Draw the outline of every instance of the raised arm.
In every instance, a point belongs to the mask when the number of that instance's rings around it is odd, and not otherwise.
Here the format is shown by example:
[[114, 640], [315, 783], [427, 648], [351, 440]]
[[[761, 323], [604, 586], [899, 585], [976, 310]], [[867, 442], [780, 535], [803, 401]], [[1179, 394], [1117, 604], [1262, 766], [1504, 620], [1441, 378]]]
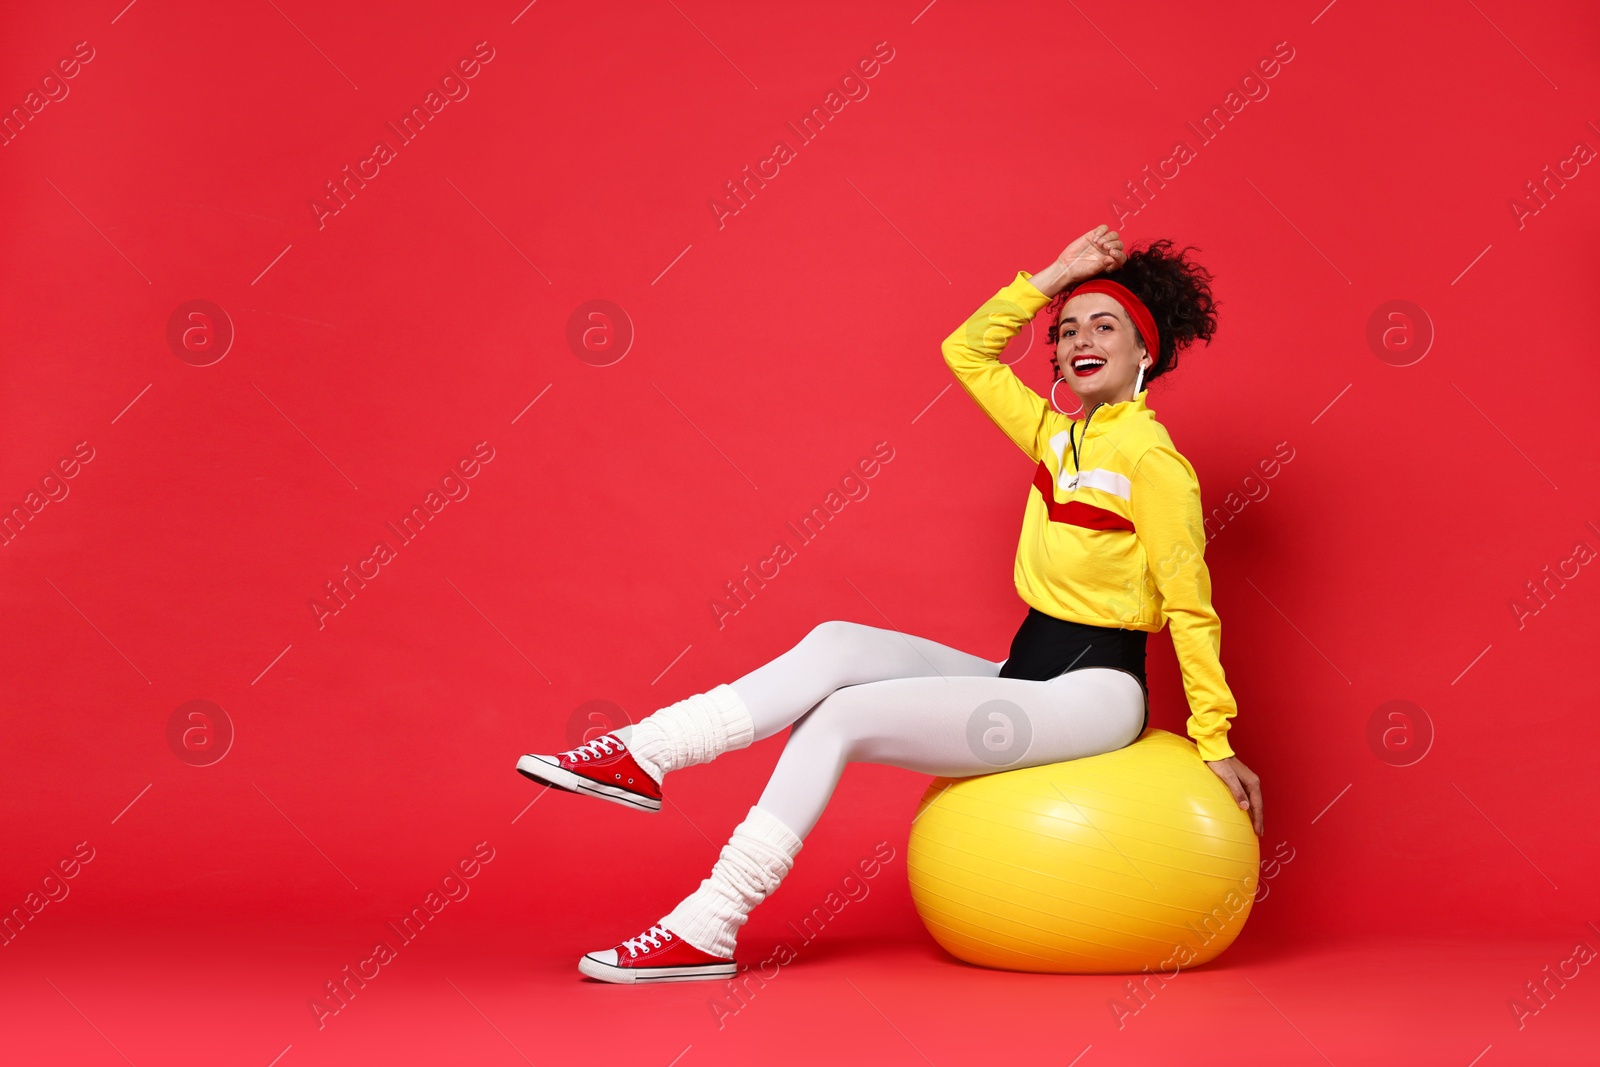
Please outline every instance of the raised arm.
[[1051, 265], [1030, 278], [1032, 282], [1046, 297], [1053, 298], [1065, 289], [1102, 271], [1114, 269], [1126, 262], [1123, 243], [1116, 231], [1111, 231], [1107, 225], [1102, 224], [1069, 244]]
[[1045, 446], [1049, 408], [1046, 401], [1027, 386], [998, 357], [1010, 340], [1051, 300], [1029, 282], [1027, 272], [1019, 272], [1015, 279], [986, 302], [942, 343], [943, 358], [963, 387], [998, 427], [1033, 461], [1038, 462]]
[[1103, 224], [1071, 243], [1054, 262], [1034, 276], [1020, 270], [1014, 280], [985, 303], [940, 346], [946, 362], [963, 386], [996, 425], [1036, 463], [1043, 455], [1046, 445], [1049, 403], [1024, 384], [999, 357], [1008, 342], [1052, 299], [1070, 285], [1125, 261], [1121, 240]]

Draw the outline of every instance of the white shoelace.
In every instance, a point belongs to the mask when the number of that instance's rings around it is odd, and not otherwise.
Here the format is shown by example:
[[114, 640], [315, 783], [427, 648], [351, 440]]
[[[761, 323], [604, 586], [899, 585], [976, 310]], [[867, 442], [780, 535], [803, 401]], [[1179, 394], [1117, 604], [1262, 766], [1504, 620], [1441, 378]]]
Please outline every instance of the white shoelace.
[[567, 751], [562, 755], [578, 758], [582, 760], [597, 759], [605, 755], [609, 755], [613, 750], [622, 751], [624, 747], [620, 741], [607, 733], [586, 744]]
[[658, 923], [637, 937], [629, 939], [623, 942], [623, 946], [628, 949], [630, 958], [638, 955], [640, 951], [644, 951], [644, 944], [648, 941], [653, 947], [660, 948], [663, 939], [672, 941], [673, 935]]

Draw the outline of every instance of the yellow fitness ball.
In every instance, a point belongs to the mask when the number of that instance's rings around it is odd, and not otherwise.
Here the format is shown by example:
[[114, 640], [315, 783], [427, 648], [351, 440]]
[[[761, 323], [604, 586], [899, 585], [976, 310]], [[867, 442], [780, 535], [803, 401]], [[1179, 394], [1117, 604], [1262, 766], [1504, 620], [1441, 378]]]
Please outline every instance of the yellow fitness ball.
[[1210, 961], [1231, 944], [1248, 918], [1257, 888], [1260, 848], [1248, 816], [1189, 740], [1164, 730], [1148, 729], [1133, 744], [1115, 751], [1085, 758], [964, 778], [936, 778], [922, 799], [910, 831], [906, 865], [914, 905], [931, 936], [954, 957], [986, 967], [1047, 973], [1133, 973], [1148, 969], [1170, 973]]

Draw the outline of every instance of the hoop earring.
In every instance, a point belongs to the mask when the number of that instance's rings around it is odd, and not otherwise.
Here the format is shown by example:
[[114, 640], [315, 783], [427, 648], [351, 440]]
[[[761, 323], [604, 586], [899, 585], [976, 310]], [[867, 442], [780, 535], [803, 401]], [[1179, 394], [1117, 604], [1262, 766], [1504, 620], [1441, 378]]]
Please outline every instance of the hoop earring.
[[1059, 413], [1069, 418], [1074, 418], [1083, 412], [1083, 406], [1080, 399], [1077, 409], [1073, 412], [1066, 412], [1061, 410], [1055, 401], [1055, 392], [1057, 387], [1066, 380], [1062, 377], [1057, 377], [1050, 392], [1050, 403], [1053, 409]]

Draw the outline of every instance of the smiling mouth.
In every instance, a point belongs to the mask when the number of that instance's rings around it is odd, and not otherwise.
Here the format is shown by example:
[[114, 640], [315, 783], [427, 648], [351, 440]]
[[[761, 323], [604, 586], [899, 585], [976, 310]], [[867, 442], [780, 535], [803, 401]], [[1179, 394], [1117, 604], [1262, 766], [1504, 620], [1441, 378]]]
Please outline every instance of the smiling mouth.
[[1072, 368], [1074, 375], [1078, 377], [1085, 377], [1093, 374], [1105, 366], [1107, 361], [1103, 357], [1093, 356], [1081, 356], [1073, 359]]

